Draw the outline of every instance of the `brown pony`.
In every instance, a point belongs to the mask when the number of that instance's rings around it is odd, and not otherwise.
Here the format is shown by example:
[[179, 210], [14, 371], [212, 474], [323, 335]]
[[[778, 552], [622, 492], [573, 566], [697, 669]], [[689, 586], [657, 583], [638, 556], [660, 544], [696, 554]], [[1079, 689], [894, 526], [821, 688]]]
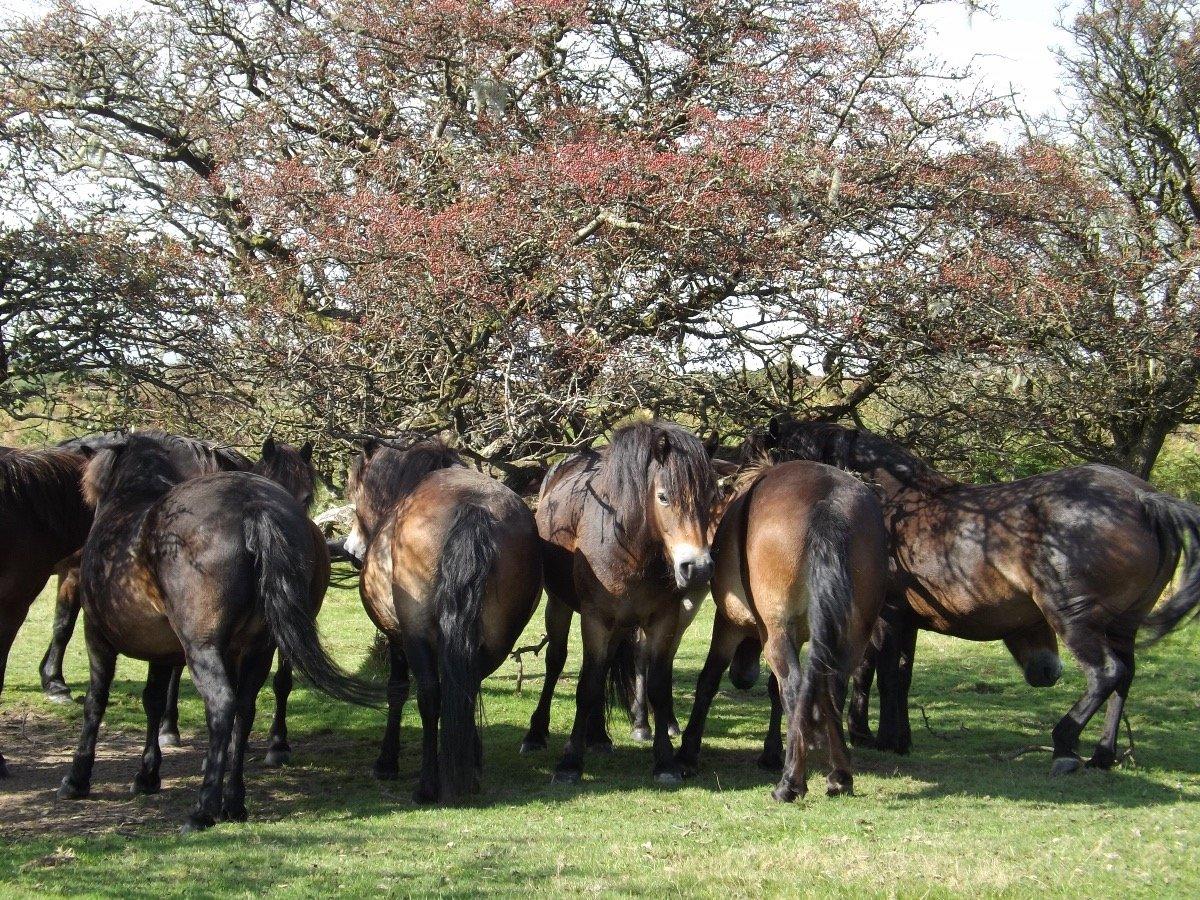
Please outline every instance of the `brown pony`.
[[632, 687], [634, 630], [643, 629], [647, 651], [646, 693], [655, 716], [654, 777], [662, 783], [678, 783], [683, 776], [675, 760], [668, 729], [671, 717], [671, 669], [685, 594], [706, 584], [712, 573], [709, 526], [717, 496], [717, 480], [704, 446], [694, 434], [670, 423], [652, 422], [630, 425], [616, 431], [607, 447], [574, 455], [553, 468], [543, 483], [536, 521], [545, 549], [548, 647], [546, 680], [521, 749], [523, 753], [546, 747], [553, 690], [565, 662], [568, 633], [573, 612], [580, 612], [585, 655], [577, 686], [576, 715], [572, 732], [554, 776], [557, 782], [575, 783], [581, 779], [586, 744], [592, 747], [610, 746], [604, 727], [604, 700], [606, 675], [628, 706]]
[[[13, 642], [33, 602], [56, 569], [60, 577], [60, 592], [69, 591], [70, 558], [82, 546], [92, 522], [92, 512], [85, 502], [79, 485], [86, 459], [69, 448], [27, 451], [5, 449], [0, 455], [0, 688], [2, 692], [7, 659]], [[4, 758], [0, 754], [0, 779], [8, 774]]]
[[251, 473], [235, 472], [188, 478], [174, 463], [169, 449], [153, 438], [134, 435], [97, 453], [84, 477], [85, 494], [96, 509], [94, 524], [82, 553], [80, 579], [91, 674], [81, 739], [70, 771], [59, 790], [61, 800], [88, 796], [98, 730], [106, 707], [118, 653], [150, 662], [143, 703], [147, 716], [146, 744], [132, 790], [140, 794], [159, 790], [159, 726], [172, 669], [183, 659], [204, 702], [209, 729], [209, 745], [198, 802], [185, 824], [184, 832], [205, 828], [222, 819], [245, 820], [243, 760], [258, 693], [268, 673], [275, 645], [321, 689], [341, 699], [368, 704], [377, 695], [373, 687], [344, 674], [322, 649], [313, 619], [328, 582], [329, 564], [323, 537], [300, 506], [281, 486]]
[[[1081, 731], [1100, 706], [1109, 701], [1103, 732], [1088, 765], [1106, 769], [1114, 764], [1117, 732], [1134, 671], [1134, 635], [1173, 574], [1186, 536], [1200, 534], [1200, 508], [1157, 492], [1145, 480], [1104, 465], [1086, 465], [999, 484], [973, 485], [954, 482], [898, 446], [871, 433], [827, 424], [775, 419], [766, 440], [785, 456], [819, 460], [858, 473], [878, 485], [891, 538], [892, 575], [885, 612], [885, 636], [878, 662], [881, 702], [880, 744], [904, 752], [911, 745], [907, 700], [917, 628], [978, 640], [1004, 639], [1032, 684], [1053, 684], [1061, 670], [1053, 634], [1060, 636], [1088, 676], [1086, 691], [1053, 730], [1053, 774], [1070, 773], [1082, 764], [1077, 752]], [[1200, 559], [1189, 553], [1183, 586], [1173, 602], [1181, 607], [1200, 602]], [[865, 721], [865, 700], [855, 705]], [[1164, 632], [1179, 619], [1159, 623]]]
[[[826, 783], [829, 796], [852, 792], [853, 779], [841, 721], [848, 679], [866, 649], [883, 603], [887, 569], [887, 537], [879, 502], [864, 484], [835, 468], [811, 462], [793, 462], [765, 468], [730, 505], [717, 532], [713, 595], [716, 609], [711, 647], [697, 684], [695, 702], [677, 759], [687, 774], [696, 772], [707, 713], [722, 677], [740, 645], [749, 637], [761, 642], [779, 690], [773, 693], [772, 736], [778, 741], [780, 710], [788, 716], [788, 739], [782, 777], [772, 794], [776, 800], [790, 802], [807, 793], [806, 753], [815, 736], [817, 719], [824, 726], [832, 770]], [[800, 664], [799, 647], [810, 642], [807, 667]]]
[[368, 615], [388, 640], [390, 649], [389, 716], [375, 772], [381, 779], [397, 778], [400, 716], [408, 694], [409, 666], [416, 680], [423, 731], [422, 767], [414, 797], [419, 803], [456, 799], [479, 790], [483, 749], [475, 719], [481, 681], [504, 661], [535, 610], [542, 590], [542, 568], [534, 517], [520, 497], [493, 478], [464, 466], [457, 453], [437, 440], [405, 445], [370, 441], [350, 469], [348, 497], [355, 505], [355, 521], [344, 550], [361, 563], [360, 593]]

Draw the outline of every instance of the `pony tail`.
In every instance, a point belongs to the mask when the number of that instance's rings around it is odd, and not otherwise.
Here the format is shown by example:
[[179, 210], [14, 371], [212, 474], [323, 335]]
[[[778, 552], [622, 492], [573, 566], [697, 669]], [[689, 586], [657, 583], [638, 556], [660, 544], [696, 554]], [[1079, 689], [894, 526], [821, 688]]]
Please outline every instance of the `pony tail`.
[[319, 689], [337, 699], [363, 706], [380, 706], [386, 698], [383, 686], [364, 681], [346, 673], [331, 659], [321, 644], [316, 627], [310, 594], [312, 565], [300, 541], [295, 540], [282, 523], [277, 508], [269, 504], [254, 504], [248, 508], [243, 524], [244, 541], [254, 569], [258, 600], [269, 631], [284, 658], [290, 661]]
[[1194, 618], [1200, 608], [1200, 507], [1164, 494], [1148, 492], [1142, 495], [1141, 500], [1157, 536], [1163, 556], [1175, 560], [1182, 554], [1182, 580], [1173, 595], [1145, 618], [1143, 625], [1151, 634], [1142, 644], [1154, 644], [1180, 625], [1190, 616]]
[[478, 770], [476, 710], [482, 676], [479, 659], [482, 648], [481, 621], [486, 585], [498, 555], [496, 532], [498, 522], [491, 512], [479, 505], [460, 506], [447, 532], [436, 576], [434, 599], [439, 631], [440, 735], [438, 750], [439, 773], [443, 798], [452, 800], [478, 791]]
[[607, 672], [607, 706], [610, 713], [614, 709], [623, 710], [633, 721], [633, 707], [636, 697], [637, 666], [639, 651], [636, 632], [631, 630], [620, 637], [613, 651], [612, 661]]
[[850, 665], [850, 656], [848, 636], [853, 605], [853, 586], [850, 568], [852, 537], [851, 530], [845, 518], [836, 512], [828, 498], [812, 506], [807, 533], [807, 549], [809, 602], [808, 617], [811, 644], [806, 679], [813, 694], [807, 699], [814, 700], [816, 691], [827, 692], [834, 702], [835, 708], [840, 709], [846, 696]]

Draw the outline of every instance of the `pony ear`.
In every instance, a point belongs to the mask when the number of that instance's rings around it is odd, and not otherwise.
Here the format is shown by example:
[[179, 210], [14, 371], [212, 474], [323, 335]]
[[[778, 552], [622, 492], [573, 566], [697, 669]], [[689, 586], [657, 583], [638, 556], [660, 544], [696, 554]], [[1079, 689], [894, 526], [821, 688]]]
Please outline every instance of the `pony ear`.
[[719, 432], [714, 429], [710, 433], [704, 444], [705, 451], [710, 460], [714, 458], [716, 453], [720, 446], [720, 437]]
[[765, 449], [772, 449], [777, 447], [781, 444], [783, 437], [783, 426], [785, 419], [783, 414], [777, 414], [769, 420], [767, 431], [764, 437], [764, 445]]
[[365, 459], [369, 459], [373, 456], [380, 446], [380, 442], [375, 438], [369, 438], [362, 443], [362, 451]]
[[309, 463], [311, 462], [314, 448], [311, 440], [307, 440], [302, 445], [299, 452], [301, 457], [304, 462]]
[[660, 464], [664, 464], [671, 448], [669, 435], [665, 432], [659, 434], [654, 444], [653, 453], [655, 460]]
[[262, 451], [261, 455], [264, 460], [268, 460], [274, 457], [277, 451], [277, 446], [273, 435], [269, 435], [265, 440], [262, 446]]

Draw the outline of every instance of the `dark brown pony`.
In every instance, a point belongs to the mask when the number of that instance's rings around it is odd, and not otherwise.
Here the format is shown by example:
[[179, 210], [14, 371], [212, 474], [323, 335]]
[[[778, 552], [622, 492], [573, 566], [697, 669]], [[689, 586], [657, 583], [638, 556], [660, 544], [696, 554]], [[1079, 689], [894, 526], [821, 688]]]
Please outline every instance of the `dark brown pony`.
[[[76, 587], [78, 579], [78, 557], [63, 563], [59, 570], [59, 586], [50, 643], [39, 667], [42, 688], [48, 699], [58, 702], [70, 702], [71, 695], [63, 673], [65, 652], [73, 633], [80, 607]], [[254, 463], [239, 452], [210, 442], [184, 437], [157, 430], [144, 430], [133, 433], [157, 440], [168, 450], [175, 465], [188, 477], [223, 471], [249, 471]], [[121, 444], [130, 434], [123, 432], [109, 432], [65, 441], [58, 445], [59, 449], [78, 453], [98, 451], [107, 447]], [[172, 699], [169, 713], [164, 719], [164, 744], [178, 745], [177, 716]], [[75, 550], [79, 550], [87, 533], [85, 529]], [[88, 507], [89, 525], [91, 511]]]
[[671, 747], [671, 665], [678, 636], [683, 596], [708, 582], [712, 571], [709, 525], [717, 495], [717, 480], [704, 446], [694, 434], [671, 423], [653, 422], [630, 425], [616, 431], [607, 447], [574, 455], [556, 466], [545, 478], [536, 517], [545, 548], [548, 647], [546, 679], [521, 750], [527, 752], [546, 747], [553, 690], [565, 662], [572, 613], [581, 613], [584, 657], [577, 688], [573, 731], [554, 774], [555, 781], [574, 783], [581, 779], [586, 747], [610, 747], [603, 723], [606, 676], [628, 706], [632, 687], [634, 630], [643, 629], [647, 654], [646, 695], [654, 713], [654, 777], [664, 783], [678, 783], [682, 777]]
[[[867, 486], [837, 469], [813, 462], [793, 462], [765, 468], [731, 503], [717, 531], [713, 595], [716, 608], [710, 651], [698, 680], [694, 705], [677, 759], [687, 773], [696, 772], [707, 713], [721, 679], [740, 645], [748, 638], [760, 640], [779, 689], [773, 698], [771, 734], [778, 741], [780, 712], [787, 715], [788, 739], [782, 777], [772, 797], [788, 803], [807, 792], [806, 752], [815, 737], [817, 719], [824, 726], [832, 770], [826, 783], [829, 796], [852, 792], [853, 778], [841, 723], [848, 679], [866, 649], [883, 603], [887, 571], [887, 537], [879, 502]], [[807, 666], [800, 664], [799, 647], [810, 643]]]
[[542, 587], [542, 568], [534, 517], [520, 497], [496, 480], [464, 466], [455, 451], [435, 440], [406, 445], [369, 442], [351, 467], [348, 496], [355, 506], [355, 522], [344, 549], [361, 563], [360, 591], [368, 615], [388, 640], [390, 649], [389, 716], [375, 772], [379, 778], [397, 778], [400, 717], [408, 692], [410, 666], [416, 680], [423, 731], [422, 767], [414, 798], [419, 802], [456, 799], [479, 790], [482, 764], [482, 744], [475, 720], [480, 682], [506, 659], [537, 605]]
[[[307, 441], [299, 448], [267, 438], [259, 462], [254, 462], [237, 451], [217, 444], [156, 431], [141, 431], [135, 433], [156, 440], [170, 450], [173, 460], [187, 478], [224, 471], [252, 471], [281, 485], [308, 510], [312, 505], [316, 486], [316, 473], [311, 462], [313, 445]], [[51, 700], [66, 701], [71, 697], [62, 672], [63, 659], [81, 606], [77, 591], [79, 559], [76, 555], [59, 566], [59, 586], [51, 641], [40, 667], [43, 690]], [[274, 679], [275, 712], [268, 740], [268, 750], [264, 761], [267, 766], [282, 766], [290, 757], [286, 720], [286, 708], [293, 685], [292, 666], [281, 656]], [[160, 728], [160, 746], [180, 745], [178, 722], [178, 694], [183, 665], [174, 669], [168, 689], [166, 705]], [[124, 435], [112, 433], [88, 438], [71, 440], [62, 446], [97, 450], [124, 440]]]
[[[60, 576], [60, 594], [69, 574], [71, 556], [82, 546], [92, 522], [92, 512], [85, 502], [79, 485], [86, 458], [69, 448], [26, 451], [5, 449], [0, 455], [0, 688], [2, 692], [8, 655], [18, 630], [24, 622], [31, 604], [56, 569]], [[8, 774], [4, 758], [0, 754], [0, 779]]]
[[255, 474], [236, 472], [186, 478], [162, 442], [136, 434], [97, 453], [84, 477], [85, 494], [96, 509], [94, 524], [81, 555], [80, 583], [91, 674], [81, 739], [70, 771], [59, 790], [60, 799], [78, 799], [89, 794], [97, 734], [107, 703], [118, 653], [150, 662], [143, 703], [147, 716], [146, 746], [132, 789], [137, 794], [159, 790], [159, 728], [172, 668], [185, 660], [205, 705], [209, 731], [209, 745], [198, 802], [183, 828], [185, 832], [206, 828], [220, 819], [245, 820], [243, 761], [258, 692], [266, 678], [276, 646], [321, 689], [340, 699], [369, 704], [376, 696], [373, 687], [344, 674], [324, 652], [313, 620], [328, 582], [329, 566], [324, 540], [303, 509], [282, 487]]
[[[785, 456], [822, 461], [860, 474], [880, 490], [891, 540], [893, 572], [885, 612], [885, 635], [878, 661], [881, 703], [880, 744], [905, 752], [911, 741], [906, 701], [918, 628], [975, 640], [1004, 639], [1032, 684], [1053, 684], [1062, 668], [1054, 652], [1054, 633], [1061, 637], [1087, 675], [1087, 691], [1053, 729], [1053, 774], [1071, 773], [1082, 764], [1077, 752], [1081, 731], [1100, 706], [1109, 701], [1103, 732], [1088, 765], [1105, 769], [1114, 765], [1117, 731], [1134, 672], [1135, 633], [1173, 575], [1186, 536], [1200, 534], [1200, 508], [1157, 492], [1145, 480], [1104, 465], [1086, 465], [1006, 483], [979, 485], [955, 483], [897, 445], [864, 430], [775, 419], [766, 440]], [[1182, 606], [1200, 603], [1200, 558], [1189, 553], [1183, 586], [1172, 603]], [[865, 697], [856, 702], [860, 732], [865, 730]]]

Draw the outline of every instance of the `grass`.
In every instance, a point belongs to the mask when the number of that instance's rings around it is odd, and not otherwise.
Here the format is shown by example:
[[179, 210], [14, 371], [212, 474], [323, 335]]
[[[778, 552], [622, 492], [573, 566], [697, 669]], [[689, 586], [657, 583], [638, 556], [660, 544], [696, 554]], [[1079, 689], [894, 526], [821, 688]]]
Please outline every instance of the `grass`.
[[[1041, 896], [1196, 895], [1200, 885], [1200, 758], [1195, 749], [1200, 688], [1195, 634], [1185, 633], [1142, 655], [1128, 710], [1136, 742], [1136, 767], [1051, 780], [1047, 753], [1013, 754], [1025, 746], [1048, 743], [1048, 730], [1083, 688], [1074, 665], [1055, 689], [1028, 689], [1001, 648], [922, 635], [914, 684], [915, 752], [907, 758], [856, 750], [857, 796], [832, 800], [823, 797], [823, 753], [815, 754], [809, 800], [783, 807], [768, 800], [770, 779], [753, 766], [766, 720], [765, 684], [744, 695], [726, 686], [714, 705], [701, 774], [680, 789], [660, 789], [651, 782], [649, 750], [628, 740], [626, 728], [613, 721], [617, 750], [610, 758], [591, 757], [582, 787], [551, 786], [549, 774], [573, 715], [573, 678], [560, 682], [548, 753], [522, 758], [516, 750], [540, 686], [541, 660], [528, 660], [524, 694], [516, 694], [516, 667], [510, 663], [485, 683], [485, 788], [477, 801], [459, 808], [420, 808], [409, 800], [418, 742], [415, 702], [406, 710], [401, 782], [379, 785], [368, 774], [382, 727], [382, 714], [343, 706], [300, 686], [293, 696], [291, 726], [295, 765], [277, 773], [255, 765], [247, 774], [251, 821], [181, 839], [173, 821], [98, 835], [68, 833], [26, 837], [0, 835], [0, 891], [9, 897], [77, 893], [105, 896], [412, 894], [811, 894], [847, 896], [1037, 895]], [[34, 671], [49, 634], [49, 594], [36, 604], [12, 654], [0, 716], [62, 716], [64, 746], [73, 743], [80, 710], [43, 702]], [[354, 591], [333, 591], [321, 619], [322, 631], [344, 665], [360, 664], [373, 635]], [[136, 732], [143, 726], [138, 695], [145, 665], [122, 660], [106, 728]], [[685, 638], [677, 666], [677, 702], [684, 717], [707, 645], [711, 617], [705, 613]], [[200, 704], [186, 682], [180, 717], [185, 732], [203, 722]], [[68, 680], [79, 687], [85, 671], [81, 638], [68, 657]], [[254, 739], [260, 757], [270, 695], [264, 694]], [[5, 751], [14, 767], [21, 766], [21, 747], [7, 730]], [[535, 642], [542, 629], [538, 614], [525, 636]], [[573, 646], [567, 675], [579, 664], [578, 648]]]

